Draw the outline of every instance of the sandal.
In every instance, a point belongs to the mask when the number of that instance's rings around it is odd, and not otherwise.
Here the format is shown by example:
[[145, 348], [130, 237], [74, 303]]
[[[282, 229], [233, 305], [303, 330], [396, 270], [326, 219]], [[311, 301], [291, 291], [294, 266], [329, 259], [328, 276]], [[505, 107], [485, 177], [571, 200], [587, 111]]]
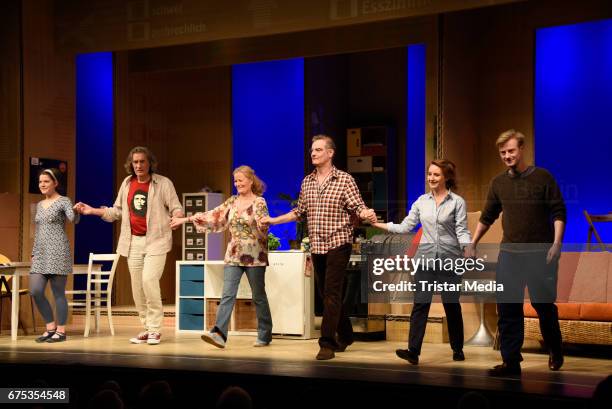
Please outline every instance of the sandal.
[[66, 341], [67, 338], [65, 333], [64, 333], [57, 331], [56, 330], [55, 334], [48, 338], [45, 342], [50, 343], [54, 343]]
[[44, 334], [35, 339], [35, 342], [40, 343], [46, 342], [47, 340], [53, 336], [56, 332], [56, 330], [51, 330], [53, 331], [47, 330]]

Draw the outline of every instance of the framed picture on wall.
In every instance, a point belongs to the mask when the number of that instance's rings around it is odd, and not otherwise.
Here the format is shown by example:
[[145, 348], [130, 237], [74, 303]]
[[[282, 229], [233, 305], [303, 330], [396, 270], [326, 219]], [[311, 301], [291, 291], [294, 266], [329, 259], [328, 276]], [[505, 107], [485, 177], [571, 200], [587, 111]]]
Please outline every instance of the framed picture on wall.
[[61, 195], [66, 196], [68, 192], [67, 188], [68, 176], [68, 170], [67, 161], [56, 159], [34, 157], [30, 157], [29, 178], [29, 193], [34, 194], [41, 194], [38, 186], [40, 173], [45, 169], [54, 168], [59, 171], [58, 174], [58, 185], [57, 192]]

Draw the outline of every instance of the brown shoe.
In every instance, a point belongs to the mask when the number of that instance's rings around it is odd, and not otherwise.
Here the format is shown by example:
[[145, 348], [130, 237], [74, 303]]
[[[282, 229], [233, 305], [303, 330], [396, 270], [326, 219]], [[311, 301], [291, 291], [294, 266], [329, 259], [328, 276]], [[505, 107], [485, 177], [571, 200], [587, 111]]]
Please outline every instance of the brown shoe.
[[317, 360], [329, 360], [334, 358], [335, 356], [334, 350], [330, 348], [325, 347], [321, 347], [319, 352], [316, 357]]

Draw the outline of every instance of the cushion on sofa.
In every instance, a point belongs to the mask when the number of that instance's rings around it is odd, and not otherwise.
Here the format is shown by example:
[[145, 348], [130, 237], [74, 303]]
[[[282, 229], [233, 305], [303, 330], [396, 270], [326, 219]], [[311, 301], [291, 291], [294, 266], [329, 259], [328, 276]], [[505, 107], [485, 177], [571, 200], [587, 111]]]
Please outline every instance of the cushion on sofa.
[[[581, 309], [582, 305], [575, 303], [557, 303], [558, 311], [559, 315], [559, 319], [570, 320], [579, 320], [581, 316]], [[524, 313], [525, 317], [532, 318], [537, 318], [537, 314], [533, 306], [529, 303], [524, 303]]]
[[580, 310], [580, 320], [597, 321], [612, 321], [612, 303], [582, 303]]

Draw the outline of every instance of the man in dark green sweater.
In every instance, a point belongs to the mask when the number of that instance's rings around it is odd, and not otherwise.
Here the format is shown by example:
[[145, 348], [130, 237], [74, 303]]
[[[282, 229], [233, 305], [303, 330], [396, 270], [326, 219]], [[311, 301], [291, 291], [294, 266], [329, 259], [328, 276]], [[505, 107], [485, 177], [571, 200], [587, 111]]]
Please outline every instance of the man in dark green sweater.
[[504, 291], [498, 294], [498, 327], [500, 335], [500, 347], [503, 363], [490, 370], [491, 374], [496, 376], [519, 375], [521, 371], [520, 363], [523, 359], [520, 352], [524, 338], [524, 326], [523, 303], [525, 287], [529, 288], [531, 302], [539, 317], [541, 333], [549, 350], [549, 369], [558, 371], [563, 363], [562, 342], [557, 309], [554, 303], [556, 299], [557, 270], [566, 219], [566, 208], [559, 188], [553, 176], [545, 169], [526, 165], [524, 158], [524, 135], [512, 129], [501, 134], [496, 142], [502, 160], [507, 167], [506, 171], [492, 180], [484, 209], [472, 240], [472, 255], [478, 243], [503, 210], [502, 220], [503, 234], [497, 268], [497, 282], [504, 285]]

